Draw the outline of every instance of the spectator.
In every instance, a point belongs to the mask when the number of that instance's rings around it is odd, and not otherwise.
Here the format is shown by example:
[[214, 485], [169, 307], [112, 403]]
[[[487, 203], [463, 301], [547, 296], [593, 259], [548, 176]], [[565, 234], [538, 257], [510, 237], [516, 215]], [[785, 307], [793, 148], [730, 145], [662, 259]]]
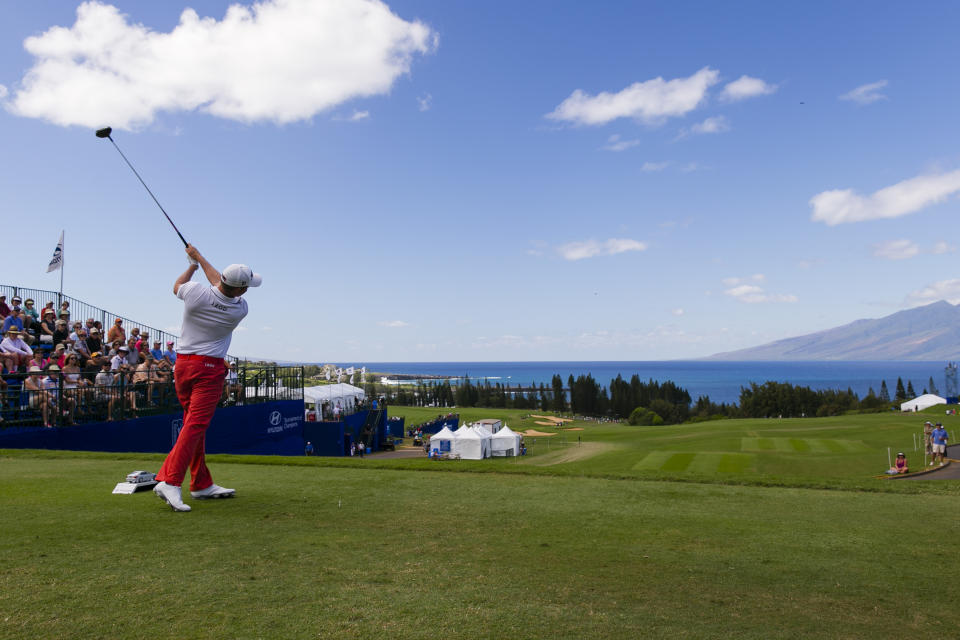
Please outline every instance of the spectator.
[[117, 353], [111, 358], [111, 370], [115, 372], [124, 372], [128, 370], [130, 366], [127, 357], [129, 350], [128, 346], [120, 345], [117, 349]]
[[50, 362], [56, 365], [62, 369], [62, 367], [65, 363], [66, 351], [66, 342], [62, 342], [56, 346], [50, 358]]
[[128, 351], [127, 352], [127, 361], [132, 367], [136, 367], [142, 359], [139, 352], [135, 347], [136, 343], [136, 339], [132, 335], [127, 344]]
[[67, 326], [67, 322], [62, 319], [56, 320], [56, 327], [53, 336], [53, 343], [55, 347], [63, 343], [69, 336], [69, 332]]
[[115, 376], [111, 371], [111, 366], [110, 362], [104, 359], [100, 366], [100, 371], [96, 376], [95, 380], [96, 390], [96, 397], [101, 402], [107, 401], [107, 421], [113, 421], [113, 410], [117, 399], [117, 395], [114, 388], [116, 384]]
[[166, 344], [166, 349], [163, 353], [163, 359], [167, 361], [171, 366], [175, 365], [176, 361], [177, 355], [174, 349], [173, 350], [174, 342], [169, 340]]
[[75, 403], [84, 399], [85, 395], [82, 390], [89, 382], [82, 377], [82, 371], [80, 365], [80, 360], [78, 354], [70, 354], [66, 356], [65, 365], [62, 369], [63, 388], [65, 396], [73, 399]]
[[0, 295], [0, 319], [4, 319], [10, 314], [11, 308], [7, 304], [7, 295]]
[[137, 410], [136, 401], [136, 395], [142, 394], [147, 405], [152, 404], [153, 393], [154, 385], [157, 380], [156, 369], [156, 365], [152, 357], [148, 355], [136, 368], [133, 377], [133, 388], [134, 396], [131, 400], [131, 405], [134, 410]]
[[56, 321], [54, 311], [52, 310], [44, 309], [41, 322], [39, 335], [41, 344], [53, 344], [53, 338], [56, 328]]
[[25, 300], [24, 305], [23, 314], [26, 316], [30, 316], [33, 322], [39, 323], [41, 319], [37, 310], [35, 307], [35, 303], [33, 299], [29, 298]]
[[[62, 411], [62, 415], [67, 418], [67, 424], [73, 424], [74, 420], [75, 403], [72, 398], [65, 397], [61, 397], [60, 392], [60, 367], [55, 364], [50, 364], [47, 369], [48, 375], [43, 382], [43, 386], [50, 398], [51, 405], [55, 411]], [[49, 422], [47, 426], [53, 426]]]
[[60, 309], [58, 313], [58, 317], [65, 319], [69, 324], [70, 320], [70, 313], [69, 308], [70, 304], [69, 301], [63, 300], [60, 306]]
[[149, 350], [150, 355], [158, 362], [164, 359], [163, 353], [161, 349], [161, 344], [160, 340], [153, 340], [153, 348]]
[[909, 472], [908, 464], [904, 452], [898, 452], [896, 460], [894, 464], [886, 473], [889, 475], [905, 474]]
[[150, 344], [149, 339], [149, 334], [145, 333], [141, 333], [138, 337], [135, 347], [140, 354], [148, 353]]
[[122, 341], [117, 340], [113, 342], [110, 349], [107, 356], [111, 358], [119, 354], [120, 347], [125, 346]]
[[130, 331], [130, 338], [134, 340], [135, 342], [139, 340], [140, 338], [140, 331], [139, 327], [133, 327]]
[[103, 352], [103, 345], [100, 338], [100, 331], [94, 326], [90, 331], [88, 336], [85, 341], [87, 349], [90, 353], [99, 352]]
[[85, 322], [84, 327], [86, 330], [89, 335], [90, 330], [94, 328], [95, 326], [95, 322], [93, 318], [88, 318]]
[[73, 345], [74, 350], [79, 354], [84, 361], [90, 357], [91, 352], [86, 342], [87, 338], [86, 330], [80, 328], [77, 333], [77, 337]]
[[49, 301], [40, 312], [41, 318], [49, 309], [56, 317], [56, 310], [54, 307], [54, 301]]
[[83, 324], [79, 322], [73, 322], [70, 327], [70, 338], [75, 341], [78, 339], [78, 334], [79, 330], [83, 327]]
[[223, 395], [222, 400], [225, 402], [230, 399], [231, 394], [233, 394], [235, 402], [239, 402], [242, 398], [242, 390], [237, 377], [236, 362], [230, 362], [226, 365], [228, 369], [225, 378]]
[[948, 433], [941, 423], [938, 422], [931, 434], [933, 456], [933, 460], [931, 460], [930, 465], [933, 465], [935, 461], [939, 459], [940, 466], [944, 466], [944, 456], [949, 437]]
[[28, 367], [35, 367], [41, 370], [41, 372], [48, 363], [48, 359], [44, 358], [44, 352], [38, 348], [33, 351], [33, 357], [28, 364]]
[[[83, 366], [83, 378], [88, 381], [89, 386], [95, 383], [96, 376], [100, 370], [104, 360], [99, 352], [94, 352], [86, 360]], [[109, 361], [106, 361], [106, 362], [109, 367]]]
[[41, 368], [36, 366], [31, 366], [28, 371], [29, 375], [24, 381], [23, 387], [29, 394], [29, 406], [35, 410], [41, 410], [41, 413], [44, 426], [49, 427], [53, 426], [51, 418], [51, 411], [56, 412], [56, 405], [51, 406], [51, 397], [45, 390], [43, 372]]
[[32, 345], [37, 342], [38, 338], [37, 336], [39, 324], [35, 322], [32, 316], [26, 314], [21, 310], [20, 316], [23, 322], [23, 332], [22, 339], [29, 344]]
[[1, 331], [5, 334], [11, 327], [17, 329], [18, 332], [24, 329], [23, 321], [20, 315], [21, 312], [19, 307], [14, 307], [5, 318], [3, 322]]
[[20, 331], [14, 328], [6, 330], [6, 337], [0, 343], [0, 356], [7, 371], [11, 373], [17, 372], [19, 367], [26, 367], [33, 356], [32, 352], [29, 347], [20, 337]]
[[115, 342], [117, 340], [121, 340], [126, 343], [126, 333], [122, 325], [124, 321], [120, 318], [116, 318], [114, 324], [107, 333], [107, 341], [111, 343]]
[[308, 456], [313, 456], [314, 452], [314, 448], [311, 442], [309, 441], [308, 440], [305, 446], [305, 455]]

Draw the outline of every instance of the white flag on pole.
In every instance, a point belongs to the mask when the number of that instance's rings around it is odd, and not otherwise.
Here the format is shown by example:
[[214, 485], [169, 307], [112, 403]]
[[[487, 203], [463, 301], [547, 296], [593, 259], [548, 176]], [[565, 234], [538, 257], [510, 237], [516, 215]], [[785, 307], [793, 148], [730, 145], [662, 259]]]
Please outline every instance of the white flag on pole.
[[355, 372], [354, 367], [350, 366], [352, 367], [348, 367], [345, 372], [346, 374], [352, 376], [354, 373]]
[[63, 261], [63, 253], [64, 233], [62, 230], [61, 232], [58, 243], [53, 253], [53, 257], [49, 263], [47, 270], [48, 273], [56, 270], [61, 269]]
[[330, 369], [328, 368], [326, 369], [325, 370], [325, 377], [327, 381], [330, 381], [331, 377]]

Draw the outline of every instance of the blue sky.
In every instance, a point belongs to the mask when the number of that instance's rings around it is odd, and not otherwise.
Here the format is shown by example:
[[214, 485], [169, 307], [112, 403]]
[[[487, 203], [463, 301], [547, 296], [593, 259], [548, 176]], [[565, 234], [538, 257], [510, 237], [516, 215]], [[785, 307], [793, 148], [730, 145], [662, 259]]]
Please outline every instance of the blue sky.
[[170, 287], [186, 263], [178, 239], [111, 145], [92, 136], [98, 126], [113, 125], [115, 138], [187, 237], [218, 266], [243, 261], [264, 275], [264, 286], [247, 294], [251, 310], [231, 349], [234, 354], [303, 361], [624, 360], [691, 358], [797, 335], [942, 299], [960, 303], [954, 228], [960, 191], [956, 30], [960, 13], [957, 3], [757, 3], [398, 2], [280, 0], [260, 3], [5, 2], [0, 32], [0, 191], [7, 236], [2, 283], [56, 289], [59, 276], [44, 271], [61, 229], [66, 229], [65, 293], [160, 327], [177, 328], [182, 310]]

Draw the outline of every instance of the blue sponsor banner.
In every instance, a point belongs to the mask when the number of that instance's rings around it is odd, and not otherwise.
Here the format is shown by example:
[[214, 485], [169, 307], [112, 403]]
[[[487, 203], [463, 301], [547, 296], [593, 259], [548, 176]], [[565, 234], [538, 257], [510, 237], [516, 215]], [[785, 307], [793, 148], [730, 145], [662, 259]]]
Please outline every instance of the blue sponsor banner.
[[[113, 422], [95, 423], [49, 429], [41, 427], [30, 428], [0, 429], [0, 448], [29, 448], [119, 452], [169, 452], [182, 426], [182, 414], [170, 414]], [[206, 453], [269, 455], [303, 455], [304, 404], [302, 400], [281, 400], [245, 406], [218, 408], [205, 435]]]

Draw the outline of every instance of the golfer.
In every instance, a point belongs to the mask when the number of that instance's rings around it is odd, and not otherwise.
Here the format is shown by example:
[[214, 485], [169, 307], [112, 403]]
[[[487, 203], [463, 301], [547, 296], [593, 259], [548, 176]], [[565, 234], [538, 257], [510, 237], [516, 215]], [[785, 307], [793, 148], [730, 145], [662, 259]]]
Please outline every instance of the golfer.
[[[259, 287], [263, 279], [246, 265], [232, 264], [220, 273], [190, 244], [185, 248], [191, 265], [177, 278], [173, 288], [173, 293], [185, 303], [182, 328], [175, 366], [175, 385], [178, 398], [184, 410], [183, 424], [177, 440], [156, 476], [158, 482], [153, 491], [176, 511], [190, 511], [190, 506], [183, 503], [181, 488], [188, 466], [191, 474], [191, 496], [196, 499], [233, 497], [236, 491], [215, 485], [205, 462], [205, 434], [222, 393], [227, 367], [224, 360], [230, 344], [233, 330], [248, 313], [247, 303], [241, 297], [249, 287]], [[207, 287], [191, 280], [198, 267], [202, 269], [211, 286]]]

